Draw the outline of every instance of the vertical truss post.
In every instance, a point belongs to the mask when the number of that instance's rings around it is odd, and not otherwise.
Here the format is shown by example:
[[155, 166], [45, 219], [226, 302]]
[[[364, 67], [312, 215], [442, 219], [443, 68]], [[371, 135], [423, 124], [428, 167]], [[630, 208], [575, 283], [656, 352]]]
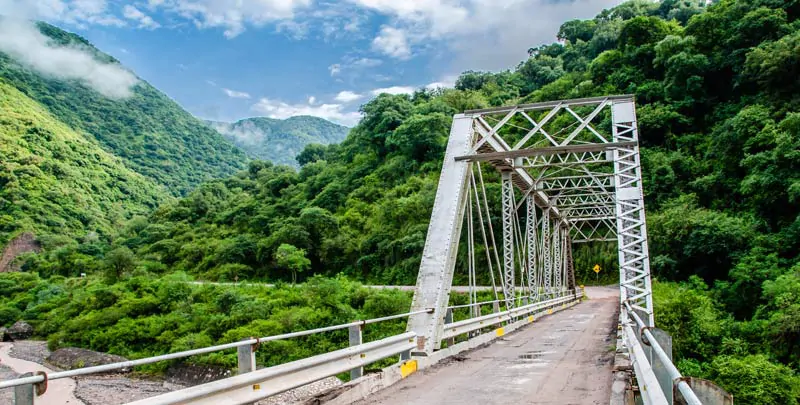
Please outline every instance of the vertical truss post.
[[561, 255], [561, 227], [557, 221], [554, 225], [552, 234], [553, 252], [552, 260], [553, 264], [554, 283], [554, 289], [559, 297], [561, 294], [563, 284], [562, 275], [562, 269], [561, 269], [563, 262]]
[[526, 211], [526, 231], [527, 257], [526, 268], [529, 293], [534, 302], [538, 301], [539, 293], [539, 289], [537, 269], [537, 249], [538, 245], [537, 234], [537, 228], [538, 226], [536, 212], [536, 207], [533, 195], [529, 192], [526, 198], [527, 213]]
[[407, 331], [417, 333], [417, 347], [415, 352], [429, 354], [440, 347], [445, 315], [449, 299], [466, 204], [471, 163], [455, 160], [455, 157], [470, 153], [473, 143], [473, 117], [459, 114], [454, 117], [446, 149], [422, 256], [411, 308], [411, 312], [426, 311], [410, 316], [407, 325]]
[[504, 261], [503, 265], [504, 279], [503, 289], [506, 305], [506, 309], [512, 309], [515, 305], [515, 273], [514, 250], [514, 218], [516, 215], [516, 208], [514, 196], [514, 185], [512, 181], [512, 171], [503, 171], [501, 175], [502, 177], [502, 213], [503, 257]]
[[560, 227], [561, 239], [561, 262], [562, 284], [562, 288], [566, 290], [569, 284], [568, 272], [567, 253], [568, 248], [567, 246], [567, 237], [568, 231], [566, 227], [562, 226]]
[[568, 231], [566, 233], [566, 242], [565, 244], [567, 272], [567, 287], [571, 290], [575, 290], [576, 286], [574, 266], [574, 262], [572, 254], [572, 246], [571, 237]]
[[[649, 259], [641, 176], [639, 148], [637, 144], [630, 146], [621, 147], [614, 150], [615, 189], [621, 300], [630, 302], [631, 306], [644, 314], [649, 327], [654, 325]], [[633, 99], [615, 101], [612, 105], [612, 133], [614, 142], [627, 141], [638, 141], [638, 132]]]
[[551, 238], [550, 233], [550, 209], [543, 209], [542, 232], [542, 252], [541, 250], [544, 273], [544, 279], [543, 281], [545, 294], [547, 294], [546, 299], [553, 298], [548, 295], [552, 293], [552, 273], [551, 250], [550, 242]]

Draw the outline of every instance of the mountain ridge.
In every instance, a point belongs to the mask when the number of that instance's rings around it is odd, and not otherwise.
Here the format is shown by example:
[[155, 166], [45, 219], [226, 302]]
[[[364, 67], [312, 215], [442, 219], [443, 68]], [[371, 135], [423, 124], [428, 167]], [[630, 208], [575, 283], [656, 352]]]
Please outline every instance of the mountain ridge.
[[[44, 106], [56, 118], [76, 131], [94, 139], [107, 151], [120, 157], [128, 167], [166, 187], [174, 196], [185, 194], [202, 181], [228, 176], [244, 168], [248, 159], [243, 152], [184, 109], [168, 96], [136, 75], [128, 97], [110, 98], [83, 82], [54, 77], [38, 70], [6, 52], [0, 51], [0, 77], [28, 97]], [[89, 56], [100, 66], [120, 68], [133, 74], [113, 57], [99, 50], [83, 37], [39, 21], [35, 27], [48, 38], [47, 48], [77, 50]], [[0, 19], [0, 25], [14, 23], [9, 20]]]
[[351, 129], [319, 117], [304, 115], [299, 115], [283, 119], [264, 117], [251, 117], [242, 119], [232, 123], [226, 122], [206, 120], [206, 124], [217, 131], [252, 158], [266, 160], [279, 164], [294, 166], [298, 165], [295, 158], [307, 145], [313, 143], [327, 145], [342, 142]]

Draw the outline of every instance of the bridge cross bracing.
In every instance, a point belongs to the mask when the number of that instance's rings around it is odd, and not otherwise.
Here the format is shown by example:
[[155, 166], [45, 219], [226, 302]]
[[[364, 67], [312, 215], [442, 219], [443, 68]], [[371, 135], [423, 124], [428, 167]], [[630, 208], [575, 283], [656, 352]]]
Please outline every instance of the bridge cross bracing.
[[[600, 241], [617, 242], [620, 274], [620, 300], [630, 304], [650, 326], [654, 324], [635, 104], [632, 96], [622, 95], [558, 101], [470, 111], [454, 117], [421, 264], [412, 309], [433, 308], [433, 312], [410, 316], [408, 330], [417, 332], [419, 352], [431, 353], [441, 347], [444, 313], [456, 265], [462, 227], [466, 226], [470, 235], [490, 233], [490, 237], [482, 240], [486, 251], [500, 252], [501, 261], [486, 257], [493, 280], [499, 278], [505, 305], [508, 310], [522, 302], [540, 299], [540, 293], [558, 297], [574, 289], [574, 272], [571, 260], [573, 244]], [[483, 218], [478, 225], [480, 232], [474, 232], [474, 217], [464, 215], [465, 210], [484, 212], [486, 217], [491, 217], [486, 191], [485, 180], [489, 168], [499, 172], [501, 194], [500, 247], [495, 242], [490, 218]]]

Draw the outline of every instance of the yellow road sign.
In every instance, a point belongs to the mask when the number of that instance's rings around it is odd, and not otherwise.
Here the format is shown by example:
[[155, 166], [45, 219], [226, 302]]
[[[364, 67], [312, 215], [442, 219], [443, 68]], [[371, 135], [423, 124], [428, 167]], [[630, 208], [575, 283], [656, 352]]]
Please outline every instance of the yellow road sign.
[[598, 265], [600, 264], [595, 264], [594, 268], [593, 266], [593, 270], [595, 273], [599, 273], [601, 269], [602, 268]]

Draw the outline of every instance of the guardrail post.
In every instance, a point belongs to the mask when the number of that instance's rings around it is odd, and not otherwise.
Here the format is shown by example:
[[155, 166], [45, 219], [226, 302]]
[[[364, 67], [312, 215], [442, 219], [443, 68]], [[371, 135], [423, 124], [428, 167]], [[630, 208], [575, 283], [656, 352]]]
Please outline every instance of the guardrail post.
[[498, 313], [500, 312], [500, 308], [499, 301], [495, 301], [494, 303], [493, 301], [493, 313]]
[[255, 350], [253, 350], [253, 345], [245, 345], [237, 347], [238, 370], [238, 374], [242, 374], [254, 371], [256, 370], [256, 365]]
[[[349, 346], [354, 346], [361, 345], [363, 342], [362, 325], [353, 325], [348, 328], [349, 332]], [[351, 369], [350, 374], [351, 381], [360, 378], [363, 374], [363, 367], [359, 367]]]
[[[445, 315], [444, 323], [447, 324], [453, 323], [453, 310], [452, 308], [448, 308]], [[449, 347], [454, 345], [455, 343], [455, 338], [448, 338], [447, 340], [446, 338], [446, 343]]]
[[[14, 387], [14, 405], [33, 405], [35, 396], [33, 384], [28, 384]], [[20, 377], [29, 377], [35, 375], [29, 372], [21, 375]]]

